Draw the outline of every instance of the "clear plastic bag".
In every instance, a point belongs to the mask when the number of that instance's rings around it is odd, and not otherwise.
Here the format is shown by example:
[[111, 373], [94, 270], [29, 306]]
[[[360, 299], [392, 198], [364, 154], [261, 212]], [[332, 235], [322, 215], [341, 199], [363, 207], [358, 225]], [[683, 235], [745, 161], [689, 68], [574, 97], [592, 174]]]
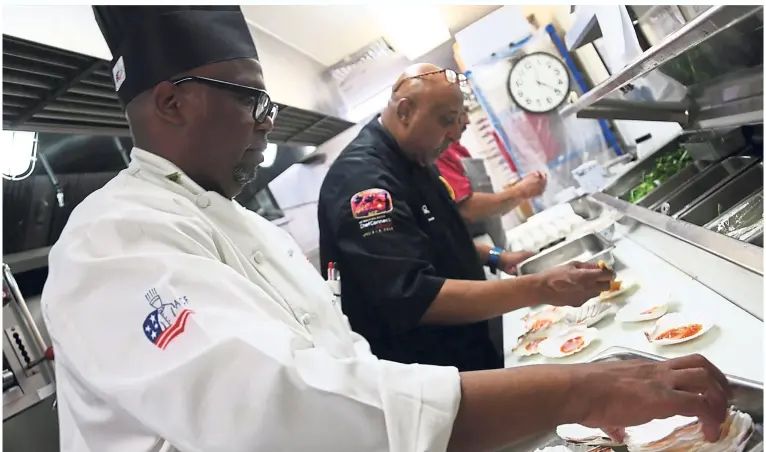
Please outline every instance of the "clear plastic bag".
[[[607, 144], [598, 120], [582, 119], [572, 116], [561, 118], [557, 110], [546, 114], [530, 114], [516, 106], [508, 93], [507, 82], [512, 65], [523, 55], [539, 51], [547, 52], [560, 58], [558, 51], [545, 30], [541, 30], [521, 47], [507, 50], [505, 54], [475, 65], [470, 72], [471, 83], [484, 108], [499, 128], [498, 132], [521, 176], [537, 171], [544, 171], [548, 176], [548, 187], [537, 203], [538, 209], [557, 204], [556, 195], [561, 191], [578, 184], [570, 172], [583, 163], [592, 160], [604, 164], [615, 157], [614, 151]], [[579, 92], [572, 76], [572, 90]]]

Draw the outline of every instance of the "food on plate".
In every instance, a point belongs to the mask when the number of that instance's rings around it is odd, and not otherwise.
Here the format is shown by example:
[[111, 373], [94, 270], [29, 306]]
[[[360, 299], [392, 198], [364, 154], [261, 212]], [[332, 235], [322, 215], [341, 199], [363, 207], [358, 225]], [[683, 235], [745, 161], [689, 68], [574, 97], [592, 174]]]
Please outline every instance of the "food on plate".
[[647, 339], [651, 342], [661, 345], [668, 345], [686, 342], [702, 335], [711, 329], [715, 325], [710, 321], [690, 314], [672, 313], [664, 316], [659, 319], [652, 330], [644, 333]]
[[612, 439], [601, 429], [586, 427], [579, 424], [565, 424], [557, 427], [556, 432], [559, 437], [570, 443], [592, 446], [620, 446], [622, 444]]
[[598, 336], [598, 330], [594, 328], [586, 328], [582, 326], [576, 326], [560, 334], [550, 336], [538, 344], [538, 352], [542, 355], [549, 358], [560, 358], [570, 356], [583, 350], [595, 340]]
[[568, 331], [568, 327], [566, 325], [559, 323], [553, 323], [541, 328], [529, 330], [519, 337], [515, 346], [511, 351], [516, 355], [522, 357], [536, 355], [539, 351], [539, 344], [550, 336], [554, 335], [558, 335]]
[[571, 307], [546, 306], [540, 310], [527, 313], [523, 318], [525, 331], [531, 331], [537, 329], [543, 328], [552, 324], [560, 322], [568, 313]]
[[697, 323], [684, 326], [674, 328], [661, 333], [655, 337], [656, 340], [671, 339], [675, 340], [688, 338], [697, 334], [704, 328], [701, 324]]
[[638, 426], [626, 428], [625, 442], [629, 452], [668, 452], [677, 451], [718, 452], [743, 451], [754, 430], [753, 420], [749, 415], [733, 409], [729, 411], [728, 417], [721, 427], [721, 434], [719, 440], [713, 444], [705, 441], [701, 425], [697, 418], [680, 416], [657, 420]]
[[622, 280], [613, 280], [610, 284], [610, 289], [601, 293], [598, 298], [602, 301], [608, 301], [616, 298], [624, 294], [634, 287], [635, 283], [630, 281]]
[[605, 261], [601, 260], [599, 260], [598, 263], [598, 267], [602, 269], [606, 269], [611, 270], [611, 267], [608, 266]]
[[658, 319], [667, 313], [669, 306], [667, 302], [661, 302], [659, 303], [648, 303], [628, 304], [617, 312], [616, 319], [621, 322], [639, 322]]

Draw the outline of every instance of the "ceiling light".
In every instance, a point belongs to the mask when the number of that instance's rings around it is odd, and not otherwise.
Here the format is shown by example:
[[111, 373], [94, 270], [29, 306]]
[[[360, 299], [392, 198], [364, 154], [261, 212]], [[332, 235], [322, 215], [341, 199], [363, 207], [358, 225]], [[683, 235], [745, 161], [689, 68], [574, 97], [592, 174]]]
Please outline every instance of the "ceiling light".
[[2, 171], [3, 178], [10, 180], [21, 180], [31, 175], [35, 168], [37, 149], [37, 135], [35, 132], [17, 131], [12, 131], [2, 130], [2, 137], [3, 154]]
[[263, 153], [264, 161], [259, 165], [262, 167], [268, 167], [272, 166], [275, 161], [277, 155], [277, 151], [278, 145], [275, 143], [269, 143]]
[[450, 32], [444, 21], [439, 6], [408, 6], [404, 7], [382, 6], [375, 6], [373, 9], [382, 28], [386, 39], [396, 51], [402, 54], [412, 62], [452, 38]]

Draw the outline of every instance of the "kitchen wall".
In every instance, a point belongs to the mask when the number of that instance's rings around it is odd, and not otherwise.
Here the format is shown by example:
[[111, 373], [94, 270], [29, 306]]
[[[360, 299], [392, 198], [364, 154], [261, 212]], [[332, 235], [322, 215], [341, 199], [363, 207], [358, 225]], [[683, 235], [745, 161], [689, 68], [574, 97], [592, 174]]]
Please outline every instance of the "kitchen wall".
[[359, 132], [368, 120], [365, 120], [348, 129], [317, 148], [317, 152], [325, 154], [327, 158], [325, 162], [311, 165], [301, 164], [293, 165], [278, 176], [269, 184], [269, 188], [277, 202], [287, 218], [287, 222], [280, 224], [282, 228], [290, 233], [315, 267], [319, 270], [319, 261], [318, 246], [319, 234], [317, 218], [317, 203], [319, 190], [329, 167], [338, 155]]

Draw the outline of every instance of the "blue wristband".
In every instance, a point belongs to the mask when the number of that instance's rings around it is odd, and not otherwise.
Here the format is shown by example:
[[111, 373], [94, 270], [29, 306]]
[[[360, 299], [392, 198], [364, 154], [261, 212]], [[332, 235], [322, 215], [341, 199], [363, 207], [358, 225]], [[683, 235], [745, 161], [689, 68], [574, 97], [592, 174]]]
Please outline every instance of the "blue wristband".
[[495, 274], [497, 270], [500, 261], [501, 253], [505, 250], [499, 247], [495, 247], [489, 251], [489, 257], [487, 263], [491, 273]]

